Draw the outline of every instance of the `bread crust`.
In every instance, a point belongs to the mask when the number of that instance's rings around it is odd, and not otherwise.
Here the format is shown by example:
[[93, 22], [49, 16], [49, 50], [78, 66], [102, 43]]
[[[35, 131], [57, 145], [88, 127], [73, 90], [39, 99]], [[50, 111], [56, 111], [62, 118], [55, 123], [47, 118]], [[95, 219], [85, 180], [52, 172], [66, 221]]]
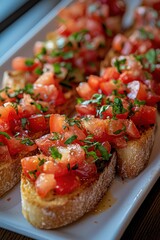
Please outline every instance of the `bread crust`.
[[116, 149], [117, 153], [117, 171], [121, 178], [133, 178], [135, 177], [144, 169], [148, 162], [152, 149], [154, 142], [155, 136], [156, 126], [153, 127], [151, 127], [147, 130], [143, 131], [142, 135], [141, 135], [140, 139], [132, 140], [128, 142], [127, 147], [123, 148]]
[[49, 201], [41, 198], [36, 194], [34, 186], [22, 173], [21, 184], [22, 212], [25, 218], [33, 225], [38, 228], [47, 229], [53, 229], [61, 227], [71, 223], [75, 221], [94, 208], [101, 199], [110, 185], [115, 175], [116, 153], [114, 153], [110, 161], [104, 170], [100, 175], [98, 179], [88, 186], [83, 185], [77, 190], [70, 194], [60, 196], [55, 196], [55, 198]]
[[2, 164], [0, 166], [0, 198], [3, 195], [13, 187], [20, 181], [21, 169], [20, 159], [18, 158], [14, 159], [11, 160], [13, 161]]

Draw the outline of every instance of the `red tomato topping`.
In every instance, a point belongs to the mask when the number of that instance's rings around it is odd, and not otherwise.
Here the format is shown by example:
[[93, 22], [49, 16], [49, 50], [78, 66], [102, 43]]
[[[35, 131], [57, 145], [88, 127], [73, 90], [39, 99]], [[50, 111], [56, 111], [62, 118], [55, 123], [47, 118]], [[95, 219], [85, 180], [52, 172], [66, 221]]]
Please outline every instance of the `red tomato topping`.
[[29, 122], [28, 126], [29, 130], [33, 133], [39, 132], [47, 130], [47, 127], [45, 118], [42, 114], [38, 114], [36, 115], [32, 115], [32, 116], [28, 118], [28, 124]]
[[134, 81], [130, 82], [127, 86], [127, 87], [129, 90], [129, 92], [127, 96], [131, 99], [146, 100], [147, 98], [147, 91], [146, 91], [147, 89], [146, 85], [145, 85], [142, 83], [138, 81]]
[[81, 83], [80, 83], [78, 87], [76, 89], [80, 97], [85, 98], [83, 99], [88, 100], [93, 97], [91, 96], [93, 95], [97, 92], [96, 91], [92, 89], [88, 83], [84, 82], [83, 82]]
[[74, 191], [74, 190], [80, 186], [80, 181], [78, 177], [73, 174], [68, 174], [60, 177], [56, 177], [56, 183], [57, 183], [55, 188], [55, 192], [60, 195], [68, 194]]
[[54, 114], [50, 116], [50, 124], [49, 122], [50, 126], [50, 130], [51, 134], [52, 132], [56, 132], [60, 133], [64, 132], [64, 126], [66, 126], [65, 117], [64, 115]]
[[92, 115], [96, 115], [96, 107], [92, 104], [86, 104], [88, 105], [82, 104], [78, 104], [74, 107], [76, 108], [76, 112], [80, 114], [80, 116]]
[[141, 126], [149, 126], [151, 124], [155, 124], [156, 122], [156, 112], [157, 112], [155, 107], [148, 106], [144, 105], [145, 106], [141, 106], [134, 109], [135, 110], [135, 114], [132, 116], [131, 117], [132, 121], [136, 124], [134, 125]]
[[41, 173], [38, 177], [35, 183], [35, 187], [37, 192], [40, 197], [44, 198], [47, 194], [49, 191], [53, 190], [56, 186], [56, 181], [53, 174], [51, 174]]

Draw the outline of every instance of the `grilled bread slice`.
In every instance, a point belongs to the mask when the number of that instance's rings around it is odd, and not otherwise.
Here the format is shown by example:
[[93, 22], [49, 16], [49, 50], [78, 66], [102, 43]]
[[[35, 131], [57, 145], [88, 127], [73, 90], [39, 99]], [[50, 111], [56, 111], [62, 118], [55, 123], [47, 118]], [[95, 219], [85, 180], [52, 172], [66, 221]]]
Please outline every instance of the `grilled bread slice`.
[[99, 176], [97, 180], [92, 183], [88, 185], [84, 184], [72, 193], [65, 195], [53, 195], [51, 199], [43, 199], [37, 195], [34, 185], [28, 180], [24, 174], [22, 174], [21, 183], [22, 212], [25, 218], [34, 226], [38, 228], [47, 229], [52, 229], [61, 227], [71, 223], [75, 221], [94, 208], [101, 199], [107, 190], [111, 183], [115, 175], [116, 153], [114, 153], [111, 158], [108, 164], [103, 171]]
[[[7, 192], [11, 189], [20, 181], [21, 173], [21, 158], [27, 156], [37, 153], [34, 151], [28, 154], [19, 154], [21, 155], [14, 157], [16, 158], [11, 158], [11, 157], [8, 153], [8, 152], [9, 151], [5, 151], [6, 146], [2, 146], [3, 153], [0, 152], [0, 197], [1, 197]], [[4, 153], [6, 152], [6, 154]]]
[[118, 148], [116, 149], [117, 153], [117, 170], [120, 177], [125, 178], [133, 178], [135, 177], [144, 169], [148, 162], [152, 149], [154, 143], [156, 126], [154, 126], [142, 132], [140, 139], [132, 140], [130, 140], [125, 148]]

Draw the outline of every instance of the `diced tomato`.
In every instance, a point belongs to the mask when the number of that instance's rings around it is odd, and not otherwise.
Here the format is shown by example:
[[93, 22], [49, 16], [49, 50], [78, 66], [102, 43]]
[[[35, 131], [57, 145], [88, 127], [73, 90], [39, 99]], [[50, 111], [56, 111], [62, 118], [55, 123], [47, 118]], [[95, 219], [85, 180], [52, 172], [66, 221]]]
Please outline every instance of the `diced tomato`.
[[106, 126], [107, 122], [106, 122], [107, 120], [104, 121], [104, 120], [96, 118], [92, 118], [90, 119], [88, 120], [90, 121], [84, 120], [82, 120], [82, 124], [83, 126], [86, 130], [88, 132], [91, 134], [93, 134], [95, 140], [98, 141], [102, 142], [105, 141], [106, 137]]
[[156, 93], [148, 92], [147, 96], [147, 100], [146, 101], [147, 105], [154, 106], [156, 105], [154, 104], [158, 104], [156, 103], [160, 102], [160, 95], [154, 94]]
[[60, 164], [56, 162], [52, 161], [46, 161], [43, 166], [43, 172], [46, 173], [50, 174], [54, 174], [55, 178], [56, 177], [62, 176], [67, 174], [69, 170], [68, 171], [67, 165], [63, 166]]
[[[112, 106], [108, 106], [106, 105], [106, 111], [105, 109], [102, 113], [101, 111], [101, 115], [100, 117], [104, 119], [111, 118], [114, 116], [113, 112], [113, 108]], [[125, 119], [127, 118], [129, 113], [127, 109], [128, 109], [128, 104], [127, 102], [123, 100], [122, 103], [123, 103], [123, 107], [125, 110], [125, 112], [124, 113], [116, 114], [116, 118], [121, 119]], [[103, 106], [104, 108], [105, 106], [105, 105]]]
[[134, 70], [136, 71], [126, 71], [121, 74], [119, 78], [124, 84], [127, 84], [135, 80], [142, 81], [143, 81], [144, 77], [143, 72], [138, 70]]
[[104, 81], [108, 81], [112, 79], [116, 79], [115, 80], [119, 79], [119, 77], [120, 75], [115, 67], [109, 67], [105, 69], [102, 76], [102, 81], [101, 79], [102, 83]]
[[127, 96], [131, 99], [146, 100], [147, 98], [147, 90], [146, 85], [145, 85], [142, 83], [138, 81], [135, 81], [128, 83], [127, 87], [129, 90], [129, 92]]
[[108, 128], [107, 131], [108, 135], [115, 135], [117, 136], [124, 135], [125, 129], [126, 129], [125, 124], [123, 120], [117, 120], [111, 119], [108, 124]]
[[79, 167], [75, 170], [73, 170], [73, 174], [74, 173], [79, 176], [79, 177], [81, 180], [85, 180], [89, 179], [94, 180], [97, 176], [97, 169], [95, 163], [88, 163], [85, 161], [81, 164], [77, 166]]
[[85, 153], [84, 151], [79, 144], [68, 144], [68, 145], [64, 147], [62, 146], [58, 146], [57, 148], [59, 152], [62, 156], [59, 162], [60, 165], [63, 166], [67, 166], [69, 164], [71, 168], [75, 166], [77, 164], [79, 164], [85, 160]]
[[66, 100], [67, 101], [62, 91], [58, 89], [58, 94], [56, 99], [55, 100], [55, 105], [58, 106], [64, 104], [65, 104]]
[[80, 114], [81, 116], [90, 115], [94, 115], [95, 117], [96, 113], [96, 109], [95, 105], [91, 104], [86, 104], [88, 105], [82, 104], [78, 104], [74, 107], [76, 108], [76, 112]]
[[41, 151], [46, 155], [49, 155], [49, 148], [53, 146], [60, 146], [64, 144], [60, 141], [62, 140], [52, 140], [54, 137], [54, 135], [50, 134], [46, 134], [48, 135], [45, 135], [41, 137], [40, 138], [35, 140], [36, 144]]
[[123, 50], [124, 43], [125, 43], [127, 39], [124, 35], [120, 34], [117, 34], [114, 38], [112, 44], [113, 49], [118, 52], [121, 52], [122, 48]]
[[126, 134], [132, 138], [139, 138], [140, 136], [139, 132], [134, 123], [130, 120], [121, 120], [123, 119], [117, 120], [112, 119], [109, 121], [108, 128], [108, 134], [112, 136], [112, 135], [115, 136], [113, 135], [119, 136], [124, 135]]
[[50, 123], [49, 121], [50, 126], [50, 130], [51, 134], [52, 132], [56, 132], [60, 133], [64, 132], [64, 126], [66, 126], [65, 117], [64, 115], [54, 114], [50, 116]]
[[13, 137], [12, 137], [9, 139], [5, 138], [6, 145], [8, 146], [9, 151], [12, 156], [16, 155], [17, 154], [26, 154], [26, 153], [34, 151], [37, 147], [36, 144], [30, 145], [24, 144], [21, 142], [22, 140], [17, 139]]
[[148, 126], [152, 124], [155, 124], [156, 122], [156, 112], [157, 112], [155, 107], [149, 106], [143, 105], [145, 106], [141, 106], [134, 109], [135, 113], [133, 116], [131, 116], [132, 121], [134, 122], [136, 126]]
[[76, 125], [72, 125], [74, 126], [70, 126], [68, 130], [67, 128], [67, 130], [64, 134], [64, 141], [65, 141], [72, 136], [74, 135], [78, 138], [74, 141], [84, 140], [86, 137], [85, 133], [83, 133], [85, 132], [81, 130], [83, 129], [81, 129]]
[[53, 174], [51, 174], [41, 173], [38, 177], [35, 183], [36, 192], [37, 192], [40, 197], [44, 198], [47, 194], [50, 191], [55, 189], [56, 185], [56, 181]]
[[41, 75], [36, 81], [34, 84], [34, 85], [38, 84], [42, 84], [44, 86], [48, 86], [52, 84], [54, 84], [55, 86], [56, 83], [53, 73], [49, 71], [50, 72], [46, 72]]
[[105, 95], [107, 95], [107, 96], [112, 94], [115, 89], [117, 92], [117, 93], [122, 94], [124, 93], [125, 87], [123, 83], [121, 83], [118, 79], [117, 81], [113, 80], [109, 80], [108, 82], [104, 82], [100, 83], [100, 88]]
[[127, 119], [125, 123], [126, 129], [126, 133], [132, 138], [139, 138], [140, 136], [140, 134], [137, 128], [133, 122], [134, 121], [128, 120]]
[[[31, 71], [37, 67], [39, 66], [39, 62], [32, 59], [31, 60], [24, 57], [15, 57], [12, 61], [12, 67], [14, 70], [21, 71]], [[27, 64], [27, 61], [31, 63]]]
[[73, 174], [68, 174], [63, 176], [57, 177], [56, 178], [56, 184], [57, 182], [55, 190], [56, 194], [62, 195], [71, 193], [72, 192], [77, 188], [80, 186], [80, 181], [78, 177]]
[[88, 79], [88, 83], [91, 88], [96, 91], [99, 89], [99, 83], [101, 78], [97, 76], [91, 75], [90, 75]]
[[23, 171], [27, 176], [28, 177], [33, 181], [37, 180], [36, 179], [39, 175], [42, 169], [42, 166], [40, 166], [40, 162], [39, 159], [41, 159], [37, 156], [33, 156], [29, 157], [26, 157], [21, 160], [22, 167]]
[[32, 116], [28, 118], [28, 121], [29, 125], [28, 123], [29, 130], [33, 133], [39, 132], [43, 131], [42, 132], [46, 130], [47, 129], [46, 120], [45, 122], [45, 118], [42, 114], [38, 114], [36, 115], [32, 115]]
[[96, 91], [92, 89], [88, 83], [84, 82], [83, 82], [81, 83], [80, 83], [78, 87], [76, 89], [80, 97], [85, 98], [83, 99], [88, 100], [92, 98], [92, 97], [96, 92]]

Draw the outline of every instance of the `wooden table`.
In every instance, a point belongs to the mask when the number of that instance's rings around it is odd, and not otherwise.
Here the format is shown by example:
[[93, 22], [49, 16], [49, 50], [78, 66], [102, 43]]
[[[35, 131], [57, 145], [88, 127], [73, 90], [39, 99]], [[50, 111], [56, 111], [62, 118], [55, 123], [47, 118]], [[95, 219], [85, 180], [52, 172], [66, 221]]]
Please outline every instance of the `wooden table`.
[[[151, 191], [146, 198], [140, 208], [137, 212], [127, 228], [122, 237], [121, 240], [129, 240], [127, 239], [134, 240], [160, 240], [160, 177], [155, 184]], [[0, 239], [3, 240], [29, 240], [31, 239], [4, 229], [0, 229]], [[110, 240], [108, 239], [103, 239], [106, 240]]]

